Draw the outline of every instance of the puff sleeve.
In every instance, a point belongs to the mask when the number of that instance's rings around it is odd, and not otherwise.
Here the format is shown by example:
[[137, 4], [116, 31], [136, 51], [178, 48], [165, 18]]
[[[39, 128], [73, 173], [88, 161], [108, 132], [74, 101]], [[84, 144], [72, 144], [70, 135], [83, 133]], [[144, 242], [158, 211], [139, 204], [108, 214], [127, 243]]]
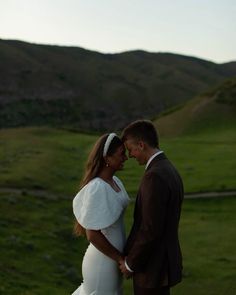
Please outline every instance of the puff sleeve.
[[97, 230], [106, 228], [114, 223], [119, 217], [123, 211], [123, 207], [112, 191], [108, 189], [107, 185], [98, 179], [94, 179], [91, 181], [78, 192], [73, 201], [73, 211], [76, 218], [79, 223], [86, 229]]

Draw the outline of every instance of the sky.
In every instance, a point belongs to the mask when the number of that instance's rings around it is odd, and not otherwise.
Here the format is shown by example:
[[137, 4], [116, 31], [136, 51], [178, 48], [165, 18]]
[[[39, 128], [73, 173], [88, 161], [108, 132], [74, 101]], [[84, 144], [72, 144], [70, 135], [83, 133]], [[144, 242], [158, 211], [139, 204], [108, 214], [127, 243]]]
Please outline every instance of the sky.
[[115, 53], [138, 49], [153, 52], [168, 52], [197, 57], [219, 63], [236, 61], [236, 0], [231, 0], [0, 0], [0, 39], [14, 39], [41, 44], [49, 44], [67, 46], [76, 46], [105, 53]]

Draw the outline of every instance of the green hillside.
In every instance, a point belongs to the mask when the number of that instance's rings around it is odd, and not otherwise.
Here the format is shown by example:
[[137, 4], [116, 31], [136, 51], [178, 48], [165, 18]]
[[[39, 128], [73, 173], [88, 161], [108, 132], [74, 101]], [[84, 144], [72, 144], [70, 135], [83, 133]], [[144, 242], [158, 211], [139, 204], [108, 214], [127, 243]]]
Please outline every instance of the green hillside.
[[[76, 288], [81, 281], [81, 263], [87, 243], [84, 239], [73, 237], [72, 232], [73, 222], [72, 199], [78, 189], [78, 185], [86, 156], [97, 136], [81, 134], [58, 129], [40, 128], [20, 128], [0, 130], [0, 213], [1, 217], [0, 226], [0, 276], [1, 282], [0, 293], [6, 295], [49, 295], [56, 294], [60, 295], [69, 294]], [[234, 232], [236, 224], [235, 214], [236, 206], [236, 198], [227, 198], [212, 200], [186, 200], [184, 204], [180, 228], [180, 235], [184, 261], [184, 281], [171, 292], [175, 295], [205, 295], [226, 294], [233, 295], [236, 289], [235, 280], [235, 271], [236, 255], [234, 246], [236, 242]], [[202, 134], [183, 136], [175, 138], [162, 138], [162, 148], [179, 169], [184, 181], [186, 192], [224, 190], [235, 190], [236, 186], [235, 176], [236, 166], [235, 153], [236, 141], [232, 140], [235, 129], [228, 132], [218, 132], [216, 127], [216, 132], [210, 131]], [[120, 175], [131, 197], [134, 197], [144, 167], [138, 167], [135, 161], [129, 160]], [[132, 223], [133, 203], [131, 202], [125, 216], [127, 233]], [[130, 281], [125, 281], [125, 295], [132, 295], [132, 287]], [[223, 140], [223, 144], [218, 141]]]
[[[82, 172], [85, 159], [90, 148], [97, 136], [73, 133], [64, 130], [43, 128], [23, 128], [0, 130], [0, 213], [1, 217], [0, 226], [0, 276], [1, 282], [0, 293], [6, 295], [33, 295], [70, 294], [78, 285], [81, 281], [81, 262], [87, 243], [84, 239], [77, 239], [72, 236], [73, 218], [71, 202], [78, 189], [78, 185]], [[234, 246], [236, 242], [234, 232], [236, 224], [235, 214], [236, 206], [236, 198], [210, 200], [189, 200], [184, 202], [180, 230], [180, 235], [184, 261], [184, 281], [171, 292], [175, 295], [206, 295], [225, 294], [233, 295], [236, 289], [235, 280], [235, 271], [236, 255]], [[236, 142], [233, 128], [227, 132], [218, 131], [216, 127], [216, 132], [208, 131], [202, 134], [184, 136], [173, 138], [162, 139], [162, 148], [178, 168], [183, 177], [186, 192], [225, 190], [235, 190], [236, 186], [235, 175], [236, 167], [235, 154]], [[129, 160], [125, 166], [125, 170], [119, 174], [127, 188], [130, 196], [134, 197], [144, 167], [138, 167], [135, 161]], [[132, 223], [133, 202], [125, 214], [127, 233]], [[131, 281], [126, 281], [125, 286], [125, 295], [132, 295]]]
[[[72, 200], [78, 189], [85, 161], [89, 151], [98, 136], [73, 132], [65, 129], [42, 127], [27, 127], [23, 128], [0, 129], [0, 255], [0, 294], [9, 295], [59, 295], [70, 294], [81, 283], [81, 262], [88, 243], [82, 238], [75, 238], [72, 234], [73, 221]], [[183, 107], [159, 118], [156, 122], [161, 135], [161, 147], [180, 172], [183, 178], [186, 193], [206, 191], [236, 191], [236, 157], [235, 80], [232, 79], [188, 103]], [[221, 294], [234, 295], [236, 291], [235, 275], [236, 255], [235, 247], [236, 239], [235, 233], [236, 221], [235, 215], [236, 205], [236, 197], [226, 198], [187, 200], [184, 201], [180, 227], [180, 239], [183, 252], [184, 270], [184, 281], [172, 290], [172, 295], [215, 295]], [[135, 196], [143, 169], [133, 160], [128, 160], [123, 171], [119, 174], [131, 197]], [[132, 201], [125, 215], [127, 233], [132, 225], [133, 203]], [[131, 281], [125, 281], [125, 295], [132, 295]]]
[[184, 105], [179, 107], [179, 109], [171, 111], [165, 115], [162, 116], [155, 121], [156, 126], [160, 132], [160, 135], [170, 137], [184, 135], [190, 135], [198, 133], [223, 133], [222, 137], [218, 136], [218, 140], [222, 142], [228, 139], [228, 134], [232, 133], [232, 140], [235, 141], [234, 132], [236, 124], [236, 78], [231, 78], [212, 90], [208, 91], [201, 95], [194, 98]]
[[47, 125], [52, 126], [72, 126], [80, 130], [104, 130], [119, 129], [132, 120], [142, 117], [152, 117], [172, 106], [187, 101], [199, 93], [229, 77], [236, 75], [236, 62], [218, 64], [192, 57], [168, 53], [152, 53], [139, 50], [117, 54], [103, 54], [76, 47], [66, 47], [32, 44], [20, 41], [0, 40], [0, 127], [37, 126]]
[[[236, 79], [231, 79], [214, 89], [192, 100], [180, 109], [162, 117], [155, 121], [161, 137], [161, 147], [180, 170], [185, 182], [185, 192], [211, 191], [216, 190], [231, 190], [236, 188], [235, 177], [235, 168], [234, 154], [236, 142], [236, 117], [235, 94]], [[60, 129], [44, 128], [31, 128], [1, 129], [0, 134], [0, 186], [5, 187], [43, 190], [63, 194], [71, 194], [75, 193], [82, 175], [85, 160], [91, 146], [99, 135], [88, 135]], [[133, 159], [126, 162], [126, 168], [119, 174], [124, 181], [130, 194], [135, 195], [137, 185], [144, 168], [138, 166]], [[220, 165], [221, 170], [217, 169]]]
[[[57, 129], [35, 128], [22, 128], [20, 129], [5, 129], [0, 131], [0, 186], [5, 187], [46, 191], [53, 192], [60, 195], [73, 195], [77, 190], [83, 169], [85, 160], [89, 150], [98, 136], [75, 133]], [[206, 131], [205, 133], [194, 135], [189, 135], [161, 140], [161, 147], [175, 164], [179, 169], [184, 179], [186, 192], [193, 192], [219, 190], [232, 190], [236, 188], [235, 173], [236, 164], [234, 155], [236, 142], [235, 133], [235, 125], [231, 129], [221, 130], [216, 125], [215, 132]], [[126, 186], [130, 194], [134, 197], [144, 167], [137, 166], [136, 161], [132, 159], [126, 162], [124, 171], [120, 173], [120, 177], [124, 180]], [[220, 165], [221, 169], [217, 169]]]

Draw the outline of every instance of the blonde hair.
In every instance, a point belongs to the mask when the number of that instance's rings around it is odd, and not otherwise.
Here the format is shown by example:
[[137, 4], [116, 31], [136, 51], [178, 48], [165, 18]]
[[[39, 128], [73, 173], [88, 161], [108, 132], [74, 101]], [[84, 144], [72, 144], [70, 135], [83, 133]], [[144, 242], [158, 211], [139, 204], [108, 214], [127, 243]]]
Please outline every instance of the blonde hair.
[[[99, 174], [106, 164], [103, 155], [103, 151], [106, 140], [109, 135], [110, 134], [104, 134], [96, 141], [88, 157], [85, 169], [84, 175], [80, 183], [80, 189], [82, 188], [87, 184], [93, 179], [99, 175]], [[119, 147], [123, 144], [120, 138], [116, 136], [115, 136], [112, 141], [108, 149], [107, 154], [109, 156], [113, 154], [117, 149]], [[77, 236], [85, 235], [86, 234], [86, 230], [81, 226], [77, 220], [76, 221], [74, 225], [74, 234]]]

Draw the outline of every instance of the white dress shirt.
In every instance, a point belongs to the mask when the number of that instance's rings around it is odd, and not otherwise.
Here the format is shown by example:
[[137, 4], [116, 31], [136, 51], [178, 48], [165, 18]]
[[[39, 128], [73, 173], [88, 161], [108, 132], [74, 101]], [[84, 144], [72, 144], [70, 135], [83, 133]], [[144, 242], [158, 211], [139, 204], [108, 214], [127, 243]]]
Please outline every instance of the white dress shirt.
[[145, 169], [146, 170], [150, 164], [153, 159], [160, 154], [164, 152], [160, 150], [157, 151], [157, 152], [150, 157], [146, 164]]

